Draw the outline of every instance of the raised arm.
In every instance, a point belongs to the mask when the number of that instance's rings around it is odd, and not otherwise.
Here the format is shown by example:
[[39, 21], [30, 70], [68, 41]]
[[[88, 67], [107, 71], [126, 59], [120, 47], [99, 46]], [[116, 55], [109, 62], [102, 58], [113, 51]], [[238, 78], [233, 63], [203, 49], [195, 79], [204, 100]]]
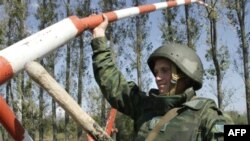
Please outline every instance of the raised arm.
[[113, 62], [110, 49], [107, 46], [107, 40], [105, 36], [105, 31], [107, 27], [108, 23], [107, 18], [104, 14], [103, 16], [104, 20], [100, 25], [93, 29], [93, 39], [91, 43], [93, 51], [93, 66], [95, 78], [97, 82], [100, 87], [103, 94], [112, 106], [125, 114], [130, 116], [133, 118], [135, 113], [138, 113], [134, 110], [137, 109], [136, 107], [141, 103], [139, 103], [139, 99], [141, 98], [141, 93], [136, 84], [132, 82], [127, 82], [127, 81], [115, 65], [115, 63]]

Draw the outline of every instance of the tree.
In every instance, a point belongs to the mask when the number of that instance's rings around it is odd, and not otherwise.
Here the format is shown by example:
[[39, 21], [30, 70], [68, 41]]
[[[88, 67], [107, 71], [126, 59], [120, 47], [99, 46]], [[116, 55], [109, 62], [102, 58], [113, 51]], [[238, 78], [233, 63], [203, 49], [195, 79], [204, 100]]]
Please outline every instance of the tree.
[[215, 11], [217, 2], [219, 1], [215, 0], [211, 0], [210, 3], [212, 9], [210, 8], [205, 8], [207, 9], [208, 17], [210, 25], [209, 31], [210, 35], [210, 41], [208, 41], [211, 45], [211, 47], [206, 57], [208, 60], [212, 59], [214, 67], [214, 69], [209, 69], [208, 72], [209, 73], [214, 76], [215, 74], [216, 78], [217, 97], [218, 99], [218, 107], [222, 109], [223, 94], [222, 87], [222, 82], [225, 70], [228, 68], [228, 64], [226, 65], [222, 65], [225, 63], [227, 63], [228, 53], [227, 49], [225, 46], [221, 46], [220, 50], [224, 51], [220, 54], [219, 55], [218, 48], [218, 44], [217, 37], [218, 39], [217, 31], [218, 33], [217, 28], [218, 13], [219, 12]]
[[0, 48], [2, 48], [2, 46], [3, 46], [5, 41], [4, 38], [4, 34], [5, 34], [4, 30], [5, 28], [4, 27], [6, 26], [2, 20], [0, 23]]
[[[28, 131], [32, 131], [32, 127], [27, 124], [28, 115], [31, 108], [31, 107], [24, 106], [30, 102], [29, 98], [30, 93], [28, 93], [26, 98], [25, 91], [24, 76], [24, 72], [22, 71], [15, 77], [11, 80], [7, 82], [6, 89], [6, 99], [8, 104], [13, 106], [13, 111], [16, 113], [19, 120], [22, 120], [24, 127], [31, 129]], [[13, 44], [28, 35], [27, 34], [25, 27], [25, 22], [27, 15], [26, 11], [27, 7], [26, 3], [22, 1], [14, 0], [12, 1], [5, 1], [5, 9], [8, 16], [8, 20], [7, 37], [7, 46]], [[31, 91], [26, 91], [29, 92]]]
[[[88, 60], [85, 57], [84, 47], [85, 47], [84, 43], [84, 39], [86, 38], [83, 33], [83, 35], [79, 36], [78, 40], [79, 48], [79, 57], [78, 74], [78, 86], [77, 97], [78, 103], [81, 107], [82, 103], [82, 94], [87, 94], [82, 90], [84, 90], [84, 86], [83, 79], [86, 71], [87, 65], [86, 61], [83, 60]], [[90, 15], [91, 10], [90, 7], [90, 0], [85, 0], [87, 1], [81, 2], [79, 0], [77, 9], [76, 7], [76, 12], [79, 17], [85, 17], [89, 15]], [[83, 138], [83, 134], [82, 127], [78, 126], [77, 131], [77, 139], [80, 140]]]
[[[146, 55], [147, 57], [152, 48], [152, 44], [147, 42], [149, 31], [148, 29], [150, 29], [149, 26], [151, 25], [147, 25], [147, 22], [149, 18], [149, 14], [142, 14], [144, 15], [139, 15], [134, 18], [131, 19], [134, 20], [135, 26], [135, 31], [133, 47], [136, 54], [136, 61], [135, 66], [137, 74], [137, 83], [140, 89], [145, 90], [145, 91], [149, 89], [148, 86], [150, 85], [142, 82], [147, 82], [147, 79], [146, 81], [145, 76], [148, 76], [147, 73], [150, 72], [149, 69], [145, 69], [147, 65], [146, 61], [143, 62], [143, 60], [147, 60], [145, 57]], [[143, 0], [134, 0], [133, 2], [134, 4], [132, 5], [141, 5], [145, 3], [147, 1]], [[144, 76], [144, 81], [143, 78], [143, 74]]]
[[[183, 19], [184, 23], [182, 24], [186, 24], [186, 38], [188, 47], [196, 49], [195, 48], [195, 44], [197, 40], [200, 35], [199, 28], [198, 23], [199, 25], [199, 21], [195, 18], [197, 18], [196, 15], [197, 14], [192, 14], [195, 8], [196, 9], [198, 8], [192, 5], [185, 5], [184, 9], [185, 11], [185, 17]], [[198, 12], [198, 10], [195, 11]], [[184, 36], [183, 38], [185, 38]]]
[[[56, 1], [46, 0], [42, 0], [44, 1], [40, 1], [39, 4], [40, 5], [37, 10], [36, 17], [36, 18], [40, 20], [40, 22], [39, 29], [41, 30], [53, 24], [57, 18], [57, 14], [53, 12], [56, 8]], [[39, 90], [39, 120], [40, 124], [39, 129], [39, 140], [44, 140], [44, 136], [45, 132], [44, 129], [45, 125], [44, 117], [46, 105], [45, 106], [44, 95], [44, 91], [41, 87]], [[49, 55], [45, 58], [41, 59], [40, 63], [44, 66], [46, 66], [45, 68], [54, 76], [54, 65], [55, 54], [51, 53], [53, 54]], [[57, 135], [56, 116], [56, 104], [54, 100], [52, 98], [52, 122], [53, 136], [53, 140], [57, 140], [56, 135]]]
[[246, 33], [246, 27], [245, 23], [248, 22], [244, 19], [246, 18], [247, 5], [249, 1], [245, 0], [228, 0], [230, 1], [226, 1], [227, 7], [228, 7], [230, 11], [228, 15], [229, 20], [230, 20], [232, 25], [235, 27], [239, 38], [240, 44], [239, 49], [240, 49], [242, 54], [242, 58], [239, 60], [243, 60], [243, 76], [245, 83], [246, 101], [247, 109], [247, 113], [248, 125], [250, 122], [250, 87], [249, 60], [249, 46], [248, 39], [250, 34], [249, 33]]
[[176, 33], [177, 33], [178, 25], [179, 24], [175, 24], [176, 21], [175, 20], [177, 17], [177, 10], [179, 9], [175, 8], [170, 8], [172, 9], [166, 9], [162, 10], [163, 17], [162, 21], [163, 20], [162, 24], [160, 25], [160, 29], [162, 32], [162, 36], [161, 36], [163, 44], [167, 42], [180, 42], [178, 37]]
[[[7, 36], [6, 34], [7, 40], [7, 46], [11, 45], [19, 40], [20, 34], [18, 28], [18, 18], [21, 18], [20, 17], [19, 13], [14, 10], [15, 6], [18, 6], [14, 4], [18, 3], [15, 1], [14, 1], [7, 3], [6, 1], [5, 5], [5, 9], [8, 16], [7, 23], [8, 27], [7, 28]], [[14, 100], [14, 96], [12, 88], [13, 86], [12, 82], [13, 83], [14, 83], [13, 80], [11, 80], [7, 82], [6, 87], [6, 102], [13, 107], [13, 110], [16, 114], [17, 110], [18, 112], [17, 101]], [[19, 14], [19, 17], [18, 16]]]
[[[70, 71], [71, 58], [70, 51], [71, 53], [70, 49], [71, 51], [70, 43], [67, 43], [66, 46], [66, 73], [65, 88], [68, 93], [70, 94], [71, 93], [70, 89], [71, 83]], [[65, 140], [69, 140], [69, 116], [66, 112], [65, 114], [65, 122], [64, 120], [65, 125], [64, 132], [64, 136]], [[70, 1], [68, 0], [67, 1], [65, 4], [66, 12], [66, 16], [67, 16], [71, 15], [71, 11], [72, 12], [70, 8]]]

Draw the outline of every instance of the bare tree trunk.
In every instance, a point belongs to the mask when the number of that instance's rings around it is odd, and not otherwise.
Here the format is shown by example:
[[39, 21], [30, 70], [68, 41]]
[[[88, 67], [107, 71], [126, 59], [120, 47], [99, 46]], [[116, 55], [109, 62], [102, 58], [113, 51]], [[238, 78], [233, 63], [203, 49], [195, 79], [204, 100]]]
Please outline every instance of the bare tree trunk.
[[[1, 126], [0, 127], [0, 134], [1, 132], [0, 139], [2, 141], [8, 141], [8, 140], [7, 137], [8, 139], [6, 129]], [[6, 103], [7, 103], [7, 102], [6, 101]]]
[[210, 29], [211, 35], [210, 33], [211, 42], [212, 58], [216, 72], [216, 76], [217, 82], [216, 80], [217, 90], [218, 106], [220, 109], [222, 105], [222, 93], [221, 86], [222, 80], [220, 66], [219, 62], [217, 58], [217, 36], [216, 21], [215, 19], [211, 19], [210, 24]]
[[[56, 108], [57, 108], [55, 100], [53, 98], [51, 99], [52, 109], [52, 126], [53, 130], [52, 135], [53, 133], [52, 137], [53, 135], [53, 141], [57, 141], [57, 133], [58, 135], [57, 128], [57, 117]], [[52, 66], [51, 70], [51, 74], [55, 74], [54, 69], [55, 64], [54, 63], [54, 56], [52, 56], [53, 58], [51, 61], [52, 64], [49, 66]]]
[[185, 5], [185, 14], [186, 26], [186, 30], [187, 40], [188, 44], [187, 42], [188, 47], [192, 47], [192, 43], [191, 38], [192, 38], [190, 32], [190, 28], [189, 13], [189, 6], [187, 5]]
[[[80, 50], [79, 54], [79, 58], [78, 75], [78, 88], [77, 97], [78, 103], [81, 107], [82, 105], [82, 95], [86, 93], [83, 92], [84, 88], [83, 80], [85, 72], [84, 65], [85, 62], [84, 57], [85, 57], [84, 52], [84, 33], [83, 35], [79, 37], [79, 50]], [[77, 14], [81, 17], [87, 16], [90, 15], [90, 0], [85, 0], [83, 3], [79, 2], [79, 6], [77, 12]], [[81, 139], [86, 137], [83, 137], [83, 132], [82, 127], [78, 125], [77, 128], [77, 140], [83, 140]]]
[[[223, 94], [222, 92], [222, 88], [221, 83], [222, 85], [222, 79], [220, 65], [217, 56], [217, 23], [217, 12], [213, 10], [209, 9], [207, 9], [208, 13], [208, 15], [210, 23], [210, 28], [211, 50], [212, 60], [215, 68], [216, 82], [217, 95], [218, 101], [218, 107], [221, 108], [222, 108], [222, 99]], [[215, 8], [215, 6], [217, 2], [217, 0], [215, 0], [213, 1], [215, 2], [211, 1], [211, 5]]]
[[243, 58], [243, 67], [244, 73], [245, 87], [246, 97], [247, 113], [248, 125], [250, 122], [250, 85], [249, 62], [248, 58], [249, 56], [249, 47], [247, 43], [246, 37], [245, 22], [245, 13], [247, 2], [247, 0], [243, 0], [239, 1], [240, 0], [235, 0], [237, 16], [239, 23], [240, 31], [239, 35], [241, 42], [241, 46], [240, 46], [242, 50]]
[[[38, 114], [39, 123], [38, 121], [39, 127], [38, 131], [39, 133], [39, 141], [43, 141], [44, 139], [44, 111], [45, 105], [44, 96], [44, 92], [42, 88], [39, 88], [39, 116]], [[39, 14], [43, 15], [39, 17], [41, 21], [40, 26], [40, 30], [45, 28], [46, 22], [45, 24], [45, 19], [41, 18], [44, 17], [44, 13], [39, 13]], [[46, 1], [44, 0], [40, 3], [42, 3], [41, 5], [41, 9], [45, 9], [46, 5]], [[40, 65], [44, 65], [44, 59], [41, 59], [40, 63], [42, 64]]]
[[4, 135], [5, 137], [4, 133], [4, 131], [1, 125], [0, 128], [0, 140], [5, 140]]
[[[82, 79], [83, 77], [84, 71], [83, 67], [84, 59], [84, 47], [83, 36], [80, 36], [79, 42], [80, 44], [79, 49], [80, 47], [80, 53], [79, 62], [80, 60], [79, 64], [79, 68], [78, 73], [79, 71], [78, 78], [78, 95], [77, 97], [78, 103], [81, 107], [82, 103], [82, 96], [84, 87]], [[77, 137], [79, 141], [82, 135], [83, 134], [82, 129], [79, 125], [77, 128]]]
[[[71, 50], [71, 48], [67, 43], [66, 47], [67, 45], [66, 58], [66, 81], [65, 79], [66, 84], [65, 84], [66, 86], [65, 87], [67, 92], [70, 93], [70, 87], [71, 83], [70, 83], [71, 81], [70, 76], [70, 72], [71, 68], [70, 70], [71, 58], [70, 54]], [[69, 132], [70, 132], [68, 128], [70, 127], [68, 127], [69, 123], [69, 116], [66, 112], [65, 115], [65, 126], [64, 131], [65, 141], [69, 141]], [[71, 1], [67, 0], [66, 7], [67, 16], [71, 15], [70, 14], [70, 2]]]
[[[43, 118], [44, 113], [44, 109], [45, 105], [44, 107], [45, 103], [44, 105], [45, 102], [43, 97], [44, 97], [43, 95], [44, 93], [42, 88], [39, 88], [39, 99], [38, 97], [39, 101], [39, 119], [38, 117], [39, 121], [39, 141], [43, 141], [44, 139], [44, 116]], [[40, 61], [41, 65], [45, 64], [43, 62], [43, 60]]]
[[140, 16], [137, 16], [136, 19], [136, 47], [135, 45], [136, 49], [136, 53], [137, 55], [136, 60], [137, 76], [137, 81], [139, 88], [142, 88], [142, 78], [141, 63], [141, 55], [142, 55], [141, 51], [143, 39], [142, 38], [143, 30], [142, 32], [143, 28], [142, 30], [142, 24], [141, 20], [142, 20]]

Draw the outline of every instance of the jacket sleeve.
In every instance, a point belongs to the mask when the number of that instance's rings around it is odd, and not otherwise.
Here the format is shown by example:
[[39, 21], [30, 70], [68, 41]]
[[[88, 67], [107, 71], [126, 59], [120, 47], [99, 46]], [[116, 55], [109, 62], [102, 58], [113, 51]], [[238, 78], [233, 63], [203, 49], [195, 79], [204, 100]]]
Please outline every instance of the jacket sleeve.
[[222, 113], [219, 109], [215, 108], [216, 109], [210, 109], [206, 112], [205, 116], [207, 116], [206, 124], [205, 125], [206, 130], [205, 134], [206, 133], [205, 137], [207, 141], [224, 141], [224, 125], [231, 124], [233, 124], [233, 121], [230, 116], [225, 114], [226, 113]]
[[107, 39], [104, 37], [100, 37], [98, 38], [94, 38], [91, 43], [91, 44], [93, 51], [93, 57], [92, 55], [93, 62], [93, 66], [94, 74], [96, 81], [98, 84], [104, 96], [108, 101], [111, 105], [113, 107], [117, 109], [121, 112], [133, 118], [134, 118], [135, 114], [137, 108], [134, 107], [138, 106], [141, 93], [139, 90], [138, 86], [133, 82], [127, 82], [124, 77], [115, 65], [112, 59], [111, 53], [110, 49], [107, 48]]

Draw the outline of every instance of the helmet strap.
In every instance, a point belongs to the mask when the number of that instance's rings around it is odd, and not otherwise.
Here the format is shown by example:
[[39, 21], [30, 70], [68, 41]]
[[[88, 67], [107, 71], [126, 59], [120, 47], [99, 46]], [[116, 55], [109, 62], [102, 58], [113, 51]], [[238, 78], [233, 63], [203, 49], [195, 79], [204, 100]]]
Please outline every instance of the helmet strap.
[[180, 76], [177, 72], [177, 70], [176, 66], [172, 63], [171, 64], [171, 69], [172, 77], [170, 87], [170, 91], [169, 89], [168, 95], [174, 95], [176, 93], [177, 83], [180, 78]]

